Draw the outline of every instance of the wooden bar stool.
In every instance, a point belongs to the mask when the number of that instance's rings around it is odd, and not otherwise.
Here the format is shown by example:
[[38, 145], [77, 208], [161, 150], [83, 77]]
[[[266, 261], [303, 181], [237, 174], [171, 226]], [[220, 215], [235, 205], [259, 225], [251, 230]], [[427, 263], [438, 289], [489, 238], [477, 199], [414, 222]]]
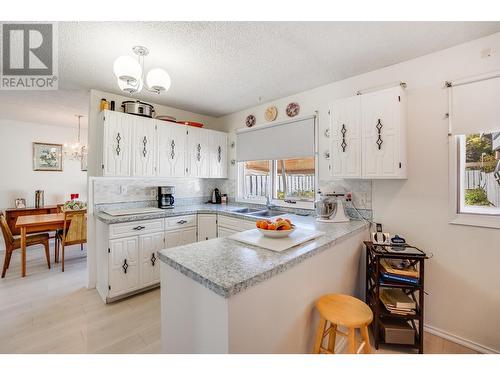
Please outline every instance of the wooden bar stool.
[[[320, 315], [320, 320], [316, 335], [315, 344], [313, 352], [317, 354], [324, 353], [334, 354], [336, 335], [339, 334], [348, 338], [349, 353], [355, 354], [363, 351], [367, 354], [371, 353], [368, 330], [368, 325], [373, 321], [373, 315], [371, 310], [365, 303], [358, 299], [348, 295], [334, 294], [331, 294], [320, 297], [315, 303]], [[356, 329], [359, 329], [362, 337], [361, 345], [357, 348]], [[338, 325], [348, 328], [348, 334], [337, 330]], [[327, 349], [322, 346], [325, 337], [327, 337]], [[329, 323], [329, 327], [327, 329], [327, 323]]]

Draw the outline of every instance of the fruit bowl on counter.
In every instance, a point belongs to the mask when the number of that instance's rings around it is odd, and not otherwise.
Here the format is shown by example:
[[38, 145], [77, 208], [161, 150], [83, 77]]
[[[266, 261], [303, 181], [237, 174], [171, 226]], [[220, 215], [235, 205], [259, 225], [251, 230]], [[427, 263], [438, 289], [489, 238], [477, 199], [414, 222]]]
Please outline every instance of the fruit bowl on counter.
[[288, 236], [296, 230], [295, 225], [288, 219], [277, 218], [275, 221], [269, 220], [260, 220], [256, 222], [256, 227], [264, 236], [272, 238], [283, 238]]

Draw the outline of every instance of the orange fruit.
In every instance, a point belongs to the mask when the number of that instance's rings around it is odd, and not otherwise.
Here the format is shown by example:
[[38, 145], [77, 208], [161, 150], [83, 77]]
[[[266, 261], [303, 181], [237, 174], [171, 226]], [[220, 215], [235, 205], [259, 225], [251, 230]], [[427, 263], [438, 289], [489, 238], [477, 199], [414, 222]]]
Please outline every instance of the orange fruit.
[[283, 220], [287, 221], [290, 225], [291, 223], [290, 219], [286, 218]]
[[259, 228], [260, 228], [261, 221], [256, 221], [256, 227]]
[[274, 224], [269, 224], [267, 228], [269, 230], [276, 230], [276, 225]]
[[260, 223], [262, 224], [261, 225], [260, 228], [266, 230], [268, 229], [268, 223], [264, 221]]

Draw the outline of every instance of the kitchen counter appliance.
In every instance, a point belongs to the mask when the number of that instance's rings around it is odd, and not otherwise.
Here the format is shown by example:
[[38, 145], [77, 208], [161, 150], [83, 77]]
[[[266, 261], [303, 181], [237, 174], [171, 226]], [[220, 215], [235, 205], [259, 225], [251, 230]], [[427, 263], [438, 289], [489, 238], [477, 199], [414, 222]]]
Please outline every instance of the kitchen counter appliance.
[[152, 118], [155, 112], [154, 107], [150, 104], [137, 100], [135, 101], [123, 101], [121, 106], [122, 106], [124, 113], [132, 114], [150, 118]]
[[334, 193], [328, 194], [323, 194], [319, 192], [320, 197], [315, 203], [315, 208], [317, 217], [317, 221], [321, 222], [336, 223], [343, 222], [347, 222], [351, 220], [346, 216], [344, 208], [343, 201], [339, 198], [345, 196], [345, 194], [338, 194]]
[[175, 189], [174, 186], [159, 186], [158, 189], [158, 208], [163, 209], [170, 209], [174, 208], [174, 204], [175, 200], [173, 194], [175, 193]]

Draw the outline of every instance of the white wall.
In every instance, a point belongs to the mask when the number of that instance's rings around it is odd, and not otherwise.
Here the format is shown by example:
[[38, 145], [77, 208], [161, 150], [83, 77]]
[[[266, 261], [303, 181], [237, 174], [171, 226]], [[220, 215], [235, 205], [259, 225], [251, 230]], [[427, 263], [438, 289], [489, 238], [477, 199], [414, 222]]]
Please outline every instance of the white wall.
[[[0, 119], [0, 178], [0, 209], [13, 208], [15, 198], [25, 198], [28, 206], [34, 206], [34, 192], [39, 189], [44, 190], [44, 200], [47, 205], [60, 203], [70, 199], [70, 193], [79, 193], [81, 198], [85, 200], [87, 195], [86, 180], [86, 172], [81, 172], [80, 161], [63, 160], [63, 172], [33, 171], [33, 157], [32, 142], [63, 143], [76, 139], [77, 131], [75, 127], [64, 127]], [[82, 140], [86, 140], [86, 129], [82, 129]], [[0, 249], [4, 248], [3, 239], [0, 234]]]
[[[311, 114], [317, 109], [320, 113], [320, 135], [328, 126], [328, 103], [334, 99], [352, 95], [359, 90], [398, 81], [407, 81], [408, 109], [408, 140], [409, 158], [408, 162], [409, 178], [405, 181], [373, 181], [372, 204], [376, 221], [383, 223], [386, 230], [403, 235], [411, 243], [434, 255], [427, 263], [425, 282], [427, 290], [425, 316], [427, 326], [444, 335], [448, 335], [485, 351], [489, 349], [500, 351], [500, 273], [497, 268], [500, 263], [500, 230], [452, 225], [448, 223], [448, 146], [447, 123], [444, 117], [448, 111], [447, 92], [443, 87], [444, 81], [456, 79], [492, 71], [500, 70], [500, 32], [493, 35], [435, 53], [281, 99], [223, 117], [221, 125], [227, 131], [244, 126], [244, 119], [249, 114], [255, 114], [258, 123], [264, 123], [264, 109], [270, 104], [277, 105], [279, 112], [278, 120], [285, 118], [284, 109], [289, 102], [296, 101], [301, 105], [301, 115]], [[492, 47], [493, 55], [488, 58], [481, 58], [481, 50]], [[320, 153], [327, 148], [327, 139], [320, 136]], [[327, 161], [321, 159], [320, 170], [327, 170]]]

